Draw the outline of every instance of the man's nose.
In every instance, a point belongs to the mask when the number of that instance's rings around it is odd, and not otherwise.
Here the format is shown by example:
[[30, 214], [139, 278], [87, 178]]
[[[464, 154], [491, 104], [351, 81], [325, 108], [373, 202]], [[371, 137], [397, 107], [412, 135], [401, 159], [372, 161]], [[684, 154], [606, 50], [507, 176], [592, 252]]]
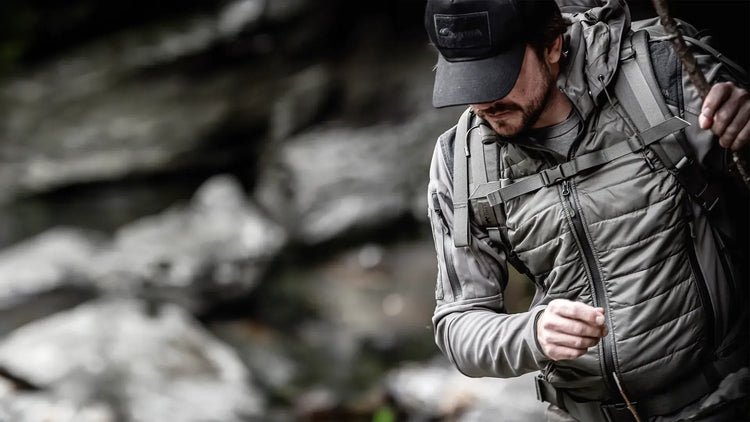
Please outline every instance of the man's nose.
[[493, 101], [493, 102], [484, 103], [476, 104], [471, 104], [470, 106], [476, 110], [483, 110], [491, 108], [491, 107], [497, 103], [497, 101]]

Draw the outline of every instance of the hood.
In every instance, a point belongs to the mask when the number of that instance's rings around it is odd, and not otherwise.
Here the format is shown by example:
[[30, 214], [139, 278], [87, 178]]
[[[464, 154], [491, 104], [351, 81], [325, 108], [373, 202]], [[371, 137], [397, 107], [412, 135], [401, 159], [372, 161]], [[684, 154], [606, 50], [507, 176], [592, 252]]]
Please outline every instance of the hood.
[[[618, 66], [621, 42], [630, 29], [630, 12], [624, 0], [607, 0], [604, 4], [584, 11], [582, 7], [576, 12], [563, 14], [573, 22], [564, 35], [565, 45], [568, 51], [567, 58], [563, 64], [558, 79], [558, 88], [565, 93], [585, 120], [602, 99], [600, 95], [613, 79]], [[570, 12], [575, 10], [563, 7], [562, 10]]]

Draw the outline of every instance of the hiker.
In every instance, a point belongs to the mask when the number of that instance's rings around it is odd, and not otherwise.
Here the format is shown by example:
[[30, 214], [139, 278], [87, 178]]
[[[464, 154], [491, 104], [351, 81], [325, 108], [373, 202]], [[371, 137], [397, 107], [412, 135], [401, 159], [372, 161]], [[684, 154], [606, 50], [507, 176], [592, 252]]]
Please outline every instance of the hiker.
[[[683, 70], [663, 28], [656, 19], [632, 22], [622, 0], [610, 0], [596, 7], [561, 8], [552, 1], [496, 0], [427, 0], [424, 26], [438, 53], [432, 104], [437, 107], [468, 106], [456, 125], [439, 137], [432, 159], [428, 192], [429, 212], [439, 264], [433, 322], [437, 346], [463, 374], [473, 377], [512, 377], [537, 370], [537, 398], [549, 404], [545, 415], [552, 421], [747, 421], [747, 250], [748, 190], [732, 177], [731, 151], [742, 151], [750, 142], [750, 103], [742, 70], [705, 43], [688, 23], [682, 28], [712, 87], [704, 103]], [[508, 263], [529, 276], [537, 291], [528, 312], [508, 314], [503, 295], [508, 279]]]

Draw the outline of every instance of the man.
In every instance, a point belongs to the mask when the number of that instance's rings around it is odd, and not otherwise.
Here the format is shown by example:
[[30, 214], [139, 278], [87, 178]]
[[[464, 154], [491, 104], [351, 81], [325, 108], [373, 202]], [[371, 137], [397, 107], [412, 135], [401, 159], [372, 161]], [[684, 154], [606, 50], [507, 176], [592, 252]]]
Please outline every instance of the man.
[[[549, 404], [548, 420], [589, 421], [746, 420], [744, 391], [747, 387], [745, 275], [741, 261], [729, 251], [746, 247], [747, 235], [730, 224], [732, 210], [747, 218], [746, 203], [730, 195], [732, 181], [724, 179], [730, 150], [741, 151], [750, 143], [750, 103], [747, 91], [734, 84], [726, 65], [704, 53], [698, 57], [714, 85], [703, 103], [664, 38], [654, 37], [644, 50], [637, 49], [625, 4], [617, 0], [575, 15], [562, 15], [553, 1], [495, 0], [427, 0], [425, 29], [439, 52], [433, 99], [434, 106], [470, 105], [470, 114], [439, 138], [432, 160], [428, 192], [430, 216], [439, 263], [434, 324], [437, 346], [467, 376], [511, 377], [538, 370], [537, 395]], [[625, 65], [645, 58], [652, 63], [664, 116], [637, 109], [645, 93], [628, 96]], [[528, 274], [538, 291], [528, 312], [508, 315], [503, 301], [508, 262]], [[666, 139], [682, 140], [694, 158], [669, 164]], [[690, 190], [686, 167], [706, 175], [717, 188]], [[651, 134], [680, 119], [668, 120], [670, 112], [690, 122], [644, 143]], [[708, 190], [720, 192], [708, 203], [698, 204]], [[638, 127], [645, 120], [652, 128]]]

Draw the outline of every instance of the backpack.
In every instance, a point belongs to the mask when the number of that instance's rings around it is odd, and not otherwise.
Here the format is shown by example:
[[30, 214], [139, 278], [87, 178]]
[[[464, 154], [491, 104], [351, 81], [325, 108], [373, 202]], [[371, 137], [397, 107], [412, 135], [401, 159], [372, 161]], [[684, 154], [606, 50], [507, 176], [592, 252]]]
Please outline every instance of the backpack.
[[[707, 176], [695, 159], [691, 146], [687, 142], [682, 130], [690, 124], [680, 118], [673, 116], [667, 105], [652, 67], [648, 39], [668, 39], [657, 18], [632, 22], [631, 34], [624, 39], [621, 49], [619, 71], [613, 85], [613, 95], [623, 106], [636, 135], [607, 148], [585, 154], [534, 175], [513, 181], [487, 180], [487, 170], [497, 170], [498, 147], [495, 142], [484, 143], [477, 126], [471, 126], [474, 116], [470, 108], [463, 113], [457, 125], [453, 158], [454, 206], [453, 236], [455, 247], [468, 246], [471, 212], [481, 228], [487, 231], [491, 241], [499, 245], [504, 244], [495, 211], [500, 212], [505, 201], [542, 189], [551, 187], [585, 171], [591, 171], [627, 154], [645, 154], [647, 148], [653, 151], [666, 168], [673, 174], [695, 204], [707, 212], [709, 221], [722, 235], [724, 243], [720, 247], [727, 253], [735, 256], [731, 261], [736, 262], [747, 249], [747, 240], [740, 236], [748, 230], [736, 229], [747, 224], [747, 209], [731, 210], [719, 198], [726, 195], [727, 183]], [[690, 36], [698, 32], [693, 26], [680, 22], [683, 32], [688, 43], [722, 62], [731, 75], [742, 82], [748, 77], [743, 70], [703, 41]], [[589, 8], [596, 0], [563, 1], [561, 11], [580, 11]], [[520, 272], [530, 276], [529, 272], [510, 249], [507, 254], [508, 262]], [[747, 198], [748, 191], [743, 188], [733, 193]]]

